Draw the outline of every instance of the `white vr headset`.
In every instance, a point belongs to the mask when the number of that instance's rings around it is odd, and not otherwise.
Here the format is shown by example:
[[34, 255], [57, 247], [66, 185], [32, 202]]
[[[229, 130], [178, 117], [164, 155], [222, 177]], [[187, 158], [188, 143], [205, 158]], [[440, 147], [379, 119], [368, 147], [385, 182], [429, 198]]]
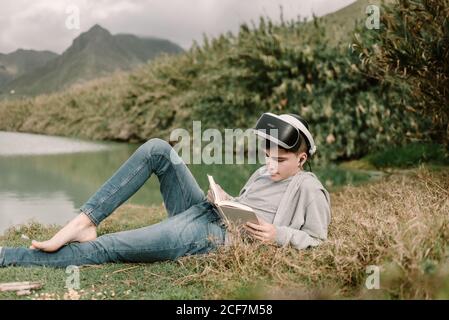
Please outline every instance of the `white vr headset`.
[[254, 129], [254, 133], [265, 139], [269, 140], [278, 145], [288, 150], [294, 148], [300, 142], [301, 134], [305, 137], [309, 155], [312, 156], [317, 150], [314, 140], [311, 134], [304, 124], [296, 118], [290, 115], [284, 114], [279, 116], [272, 113], [264, 113], [258, 120]]

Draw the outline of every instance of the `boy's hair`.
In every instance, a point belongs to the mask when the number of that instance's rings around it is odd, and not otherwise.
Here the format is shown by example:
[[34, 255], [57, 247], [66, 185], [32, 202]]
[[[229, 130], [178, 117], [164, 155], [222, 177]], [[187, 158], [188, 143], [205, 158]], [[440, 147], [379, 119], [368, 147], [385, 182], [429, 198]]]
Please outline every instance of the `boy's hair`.
[[[300, 153], [305, 152], [309, 158], [310, 156], [309, 151], [310, 147], [305, 137], [301, 132], [300, 134], [300, 138], [299, 138], [297, 143], [290, 149], [286, 149], [278, 145], [278, 148], [282, 149], [288, 152], [296, 153]], [[296, 114], [292, 114], [290, 113], [288, 114], [298, 119], [309, 131], [309, 126], [306, 120], [304, 119], [300, 116]], [[266, 148], [269, 149], [270, 147], [270, 141], [266, 139]]]

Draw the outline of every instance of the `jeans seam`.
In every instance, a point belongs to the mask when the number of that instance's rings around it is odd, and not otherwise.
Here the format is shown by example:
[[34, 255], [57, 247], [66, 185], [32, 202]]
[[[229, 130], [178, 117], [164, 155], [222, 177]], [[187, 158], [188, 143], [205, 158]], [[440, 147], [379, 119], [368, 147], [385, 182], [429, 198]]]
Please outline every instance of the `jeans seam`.
[[86, 210], [89, 212], [83, 211], [80, 207], [80, 211], [86, 215], [91, 221], [95, 226], [98, 226], [99, 224], [98, 220], [90, 213], [94, 210]]
[[[33, 263], [46, 262], [40, 259], [36, 259], [30, 260], [24, 259], [19, 261], [22, 263]], [[84, 254], [76, 258], [77, 259], [87, 258], [91, 258], [93, 256], [98, 254], [100, 252], [94, 252], [92, 253]], [[50, 261], [49, 259], [47, 262], [56, 263], [66, 261], [70, 259], [64, 258], [65, 259], [60, 258], [61, 259], [53, 259]]]
[[177, 181], [182, 193], [182, 197], [184, 202], [184, 210], [188, 209], [188, 206], [186, 198], [186, 193], [183, 186], [180, 182], [180, 179], [177, 171], [174, 167], [174, 165], [170, 160], [165, 153], [160, 153], [162, 154], [153, 154], [155, 155], [164, 157], [170, 164], [170, 165], [173, 169], [174, 170]]
[[[120, 190], [128, 184], [132, 179], [135, 176], [142, 170], [147, 162], [146, 158], [142, 163], [136, 170], [126, 177], [128, 179], [126, 182], [126, 183], [120, 185], [116, 188], [113, 191], [110, 195], [105, 198], [100, 202], [93, 208], [91, 208], [87, 214], [89, 215], [94, 211], [97, 209], [104, 203], [108, 200]], [[98, 222], [97, 226], [99, 224]]]
[[[165, 158], [166, 161], [170, 164], [171, 168], [173, 168], [179, 186], [182, 193], [182, 197], [184, 202], [184, 210], [188, 209], [188, 206], [186, 197], [186, 193], [184, 187], [182, 183], [180, 183], [181, 180], [177, 171], [174, 167], [174, 165], [166, 153], [154, 153], [150, 154], [150, 157], [157, 156]], [[148, 165], [149, 160], [147, 157], [145, 160], [145, 161]]]
[[[161, 251], [164, 250], [175, 250], [184, 248], [189, 247], [197, 246], [198, 244], [206, 242], [206, 240], [199, 240], [201, 241], [197, 241], [187, 244], [178, 246], [168, 247], [159, 247], [147, 249], [140, 249], [139, 252]], [[137, 250], [133, 249], [130, 250], [126, 249], [122, 250], [118, 249], [114, 249], [110, 251], [112, 251], [118, 253], [125, 253], [134, 252]]]
[[[93, 218], [90, 220], [95, 220], [97, 226], [100, 222], [96, 220], [98, 219], [92, 217], [91, 213], [100, 207], [104, 203], [108, 200], [120, 190], [128, 184], [132, 179], [134, 177], [145, 167], [145, 164], [148, 164], [149, 158], [145, 157], [140, 166], [133, 172], [126, 177], [127, 178], [126, 183], [122, 184], [115, 188], [111, 194], [110, 194], [100, 202], [93, 208], [91, 208], [84, 213]], [[181, 190], [184, 203], [184, 207], [187, 208], [187, 203], [185, 191], [181, 183], [180, 184], [180, 179], [178, 174], [175, 169], [175, 175]], [[167, 156], [163, 153], [153, 153], [149, 157], [156, 156], [163, 157], [169, 162], [172, 167], [174, 165]]]

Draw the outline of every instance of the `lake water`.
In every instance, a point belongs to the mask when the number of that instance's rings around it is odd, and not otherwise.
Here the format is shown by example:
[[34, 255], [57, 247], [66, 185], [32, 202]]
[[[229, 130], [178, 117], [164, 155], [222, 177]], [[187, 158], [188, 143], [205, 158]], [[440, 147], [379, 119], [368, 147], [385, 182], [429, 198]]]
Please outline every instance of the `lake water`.
[[[135, 144], [85, 141], [77, 139], [31, 134], [7, 132], [0, 132], [0, 235], [9, 227], [29, 222], [33, 220], [45, 224], [54, 224], [63, 225], [79, 213], [79, 208], [121, 165], [139, 146]], [[240, 189], [249, 177], [260, 165], [188, 165], [203, 190], [207, 190], [207, 173], [212, 174], [217, 182], [232, 195], [237, 195]], [[327, 168], [323, 170], [313, 168], [326, 187], [362, 182], [372, 178], [368, 173], [347, 171], [336, 168]], [[144, 205], [162, 204], [157, 178], [153, 175], [143, 187], [125, 203]]]

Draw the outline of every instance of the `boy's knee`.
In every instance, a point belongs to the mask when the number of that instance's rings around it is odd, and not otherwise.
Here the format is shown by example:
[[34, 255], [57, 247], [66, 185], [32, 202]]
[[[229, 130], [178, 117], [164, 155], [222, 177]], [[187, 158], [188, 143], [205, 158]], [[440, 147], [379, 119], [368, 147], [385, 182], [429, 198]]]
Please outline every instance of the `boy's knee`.
[[161, 139], [157, 138], [152, 138], [139, 147], [138, 151], [142, 153], [144, 157], [150, 157], [153, 155], [163, 155], [165, 159], [166, 159], [174, 165], [184, 164], [183, 160], [169, 143]]
[[157, 138], [152, 138], [146, 142], [142, 145], [141, 145], [139, 149], [144, 150], [144, 151], [149, 153], [164, 154], [168, 154], [171, 152], [172, 148], [169, 143], [164, 140]]

